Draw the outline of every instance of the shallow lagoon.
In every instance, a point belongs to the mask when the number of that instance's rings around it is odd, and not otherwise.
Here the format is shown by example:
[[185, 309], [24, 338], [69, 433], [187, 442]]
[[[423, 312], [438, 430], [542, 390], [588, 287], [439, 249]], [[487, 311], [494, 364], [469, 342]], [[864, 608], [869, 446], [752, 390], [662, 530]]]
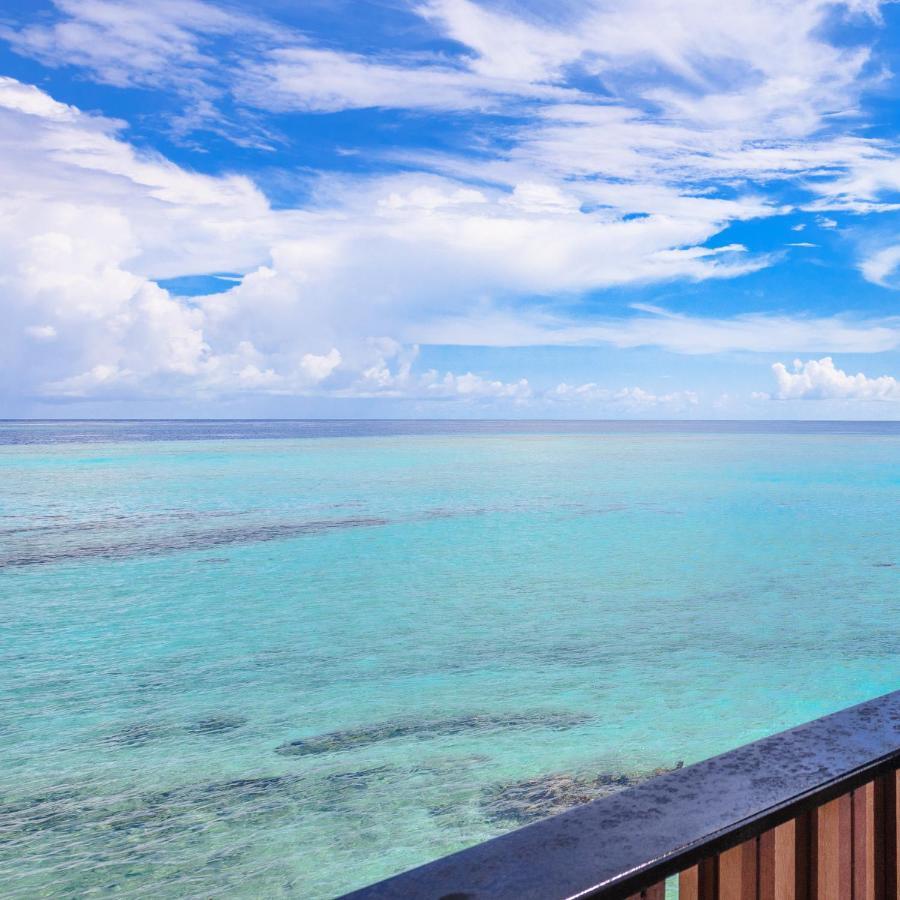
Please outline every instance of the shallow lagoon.
[[535, 813], [535, 796], [583, 800], [680, 760], [690, 762], [898, 686], [900, 430], [897, 426], [566, 424], [240, 423], [40, 424], [0, 424], [0, 747], [0, 893], [5, 897], [108, 895], [143, 897], [327, 897], [514, 827]]

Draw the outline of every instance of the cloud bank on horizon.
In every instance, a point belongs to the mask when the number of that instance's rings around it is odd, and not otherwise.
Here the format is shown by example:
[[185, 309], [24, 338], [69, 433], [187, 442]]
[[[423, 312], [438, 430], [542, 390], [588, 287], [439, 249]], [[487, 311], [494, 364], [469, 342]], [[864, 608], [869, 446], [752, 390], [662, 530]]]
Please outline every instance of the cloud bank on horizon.
[[0, 277], [4, 315], [0, 336], [0, 415], [322, 415], [711, 416], [896, 418], [898, 411], [900, 244], [900, 118], [896, 112], [900, 9], [876, 0], [737, 0], [726, 9], [710, 0], [583, 0], [563, 3], [442, 0], [291, 5], [203, 0], [32, 0], [13, 4], [0, 21]]

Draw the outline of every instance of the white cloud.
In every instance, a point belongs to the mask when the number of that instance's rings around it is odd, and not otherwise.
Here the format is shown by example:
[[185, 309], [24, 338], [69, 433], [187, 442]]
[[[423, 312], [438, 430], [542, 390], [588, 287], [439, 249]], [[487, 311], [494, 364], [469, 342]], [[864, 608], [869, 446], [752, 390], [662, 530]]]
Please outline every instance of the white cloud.
[[[57, 0], [58, 18], [4, 33], [17, 50], [53, 65], [74, 64], [106, 83], [176, 91], [201, 121], [218, 122], [218, 103], [309, 112], [375, 107], [427, 110], [512, 110], [525, 121], [503, 127], [503, 150], [482, 145], [478, 157], [407, 155], [406, 162], [432, 171], [356, 178], [321, 175], [305, 209], [276, 210], [247, 177], [199, 175], [128, 144], [122, 123], [82, 112], [14, 79], [0, 79], [0, 187], [8, 198], [0, 229], [0, 267], [10, 328], [0, 335], [1, 363], [32, 393], [61, 397], [260, 393], [551, 403], [527, 379], [500, 381], [485, 373], [417, 372], [414, 344], [658, 346], [681, 354], [734, 351], [861, 352], [898, 347], [897, 320], [788, 315], [687, 316], [647, 307], [626, 318], [570, 312], [583, 294], [617, 286], [738, 277], [779, 260], [717, 236], [732, 223], [789, 211], [764, 195], [771, 179], [799, 178], [814, 197], [809, 209], [882, 209], [896, 177], [892, 146], [843, 132], [868, 76], [868, 50], [829, 44], [824, 24], [833, 15], [877, 15], [878, 4], [738, 0], [724, 17], [714, 0], [674, 5], [665, 0], [595, 1], [556, 8], [542, 21], [524, 7], [432, 0], [415, 7], [437, 36], [462, 43], [465, 54], [352, 54], [201, 0]], [[566, 388], [556, 397], [634, 407], [692, 405], [684, 391], [659, 394], [590, 384]], [[247, 273], [227, 291], [188, 301], [157, 286], [155, 280], [224, 270]], [[883, 284], [900, 261], [887, 250], [862, 265], [865, 276]], [[211, 42], [229, 35], [227, 58], [212, 52]]]
[[53, 325], [34, 325], [25, 327], [25, 334], [32, 339], [39, 341], [51, 341], [57, 337], [57, 332]]
[[892, 286], [890, 278], [900, 265], [900, 245], [893, 245], [881, 249], [864, 258], [860, 264], [860, 269], [866, 280], [887, 287]]
[[[503, 382], [475, 373], [415, 373], [405, 345], [420, 343], [517, 345], [560, 344], [657, 345], [680, 353], [713, 353], [731, 350], [864, 351], [896, 347], [900, 331], [895, 321], [750, 315], [710, 319], [647, 308], [628, 318], [566, 318], [551, 310], [510, 312], [509, 300], [522, 293], [549, 295], [638, 282], [732, 276], [767, 263], [738, 245], [703, 246], [731, 218], [766, 211], [756, 200], [683, 197], [661, 187], [605, 194], [616, 206], [597, 208], [586, 201], [597, 188], [545, 180], [519, 182], [513, 190], [471, 187], [446, 177], [407, 175], [367, 181], [323, 181], [309, 209], [274, 211], [249, 179], [193, 174], [157, 156], [139, 153], [122, 138], [121, 125], [59, 103], [35, 88], [5, 78], [0, 81], [0, 185], [8, 199], [0, 230], [0, 270], [4, 273], [6, 328], [0, 336], [3, 364], [30, 393], [61, 397], [220, 394], [247, 392], [524, 400], [535, 393], [527, 381]], [[174, 296], [151, 279], [234, 269], [248, 273], [225, 292], [191, 300]], [[627, 219], [625, 209], [658, 202], [665, 211]], [[52, 340], [51, 356], [39, 347]]]
[[490, 379], [468, 372], [461, 375], [446, 373], [444, 377], [429, 384], [427, 389], [437, 396], [451, 396], [469, 398], [509, 399], [520, 402], [528, 400], [532, 395], [532, 390], [527, 380], [523, 378], [515, 382], [506, 383]]
[[[512, 101], [525, 100], [536, 119], [522, 128], [505, 161], [546, 179], [582, 175], [595, 179], [659, 185], [684, 180], [747, 178], [767, 180], [789, 174], [833, 175], [810, 186], [830, 203], [846, 207], [873, 195], [876, 184], [896, 184], [895, 150], [882, 142], [834, 133], [856, 107], [870, 60], [869, 47], [833, 45], [823, 37], [824, 25], [836, 16], [878, 21], [879, 3], [823, 0], [735, 0], [724, 17], [716, 0], [698, 0], [673, 7], [669, 0], [595, 0], [553, 8], [542, 16], [524, 6], [503, 8], [470, 0], [426, 0], [411, 8], [434, 28], [434, 36], [460, 42], [469, 52], [456, 55], [390, 52], [369, 56], [314, 44], [308, 37], [254, 16], [198, 0], [148, 0], [140, 4], [114, 0], [56, 0], [57, 20], [2, 32], [16, 50], [51, 65], [76, 64], [107, 83], [172, 89], [186, 98], [185, 128], [202, 125], [241, 140], [241, 129], [228, 124], [219, 101], [228, 96], [242, 107], [324, 112], [365, 107], [388, 107], [416, 110], [483, 110], [526, 112]], [[572, 75], [603, 85], [600, 94], [571, 89]], [[534, 176], [526, 172], [504, 182], [510, 185]], [[225, 50], [212, 44], [223, 36], [230, 38]]]
[[[163, 159], [139, 153], [118, 137], [119, 123], [84, 114], [56, 101], [37, 89], [4, 77], [0, 82], [0, 187], [5, 199], [0, 228], [0, 272], [3, 276], [5, 328], [0, 332], [1, 364], [28, 393], [78, 397], [127, 390], [135, 394], [174, 391], [179, 384], [203, 385], [208, 379], [221, 379], [221, 367], [239, 339], [212, 348], [205, 333], [206, 315], [198, 306], [176, 299], [149, 279], [257, 264], [291, 217], [273, 213], [264, 197], [246, 178], [215, 178], [190, 173]], [[53, 341], [53, 353], [42, 351], [38, 344]]]
[[245, 40], [270, 31], [260, 19], [231, 12], [201, 0], [143, 0], [139, 4], [122, 0], [53, 0], [61, 18], [49, 24], [32, 24], [17, 30], [7, 27], [2, 34], [18, 52], [35, 57], [50, 65], [70, 64], [89, 69], [98, 80], [119, 86], [135, 85], [157, 87], [191, 81], [195, 86], [198, 69], [207, 73], [220, 62], [204, 48], [205, 37], [226, 34], [241, 34]]
[[428, 57], [406, 58], [399, 62], [380, 62], [358, 55], [308, 47], [290, 47], [273, 49], [263, 61], [249, 65], [236, 92], [242, 100], [266, 109], [312, 112], [330, 112], [348, 109], [379, 107], [430, 110], [496, 109], [514, 97], [546, 100], [558, 100], [577, 97], [579, 92], [546, 85], [535, 85], [520, 81], [491, 78]]
[[[140, 5], [114, 0], [56, 0], [57, 20], [2, 32], [15, 49], [50, 64], [74, 64], [113, 84], [165, 87], [185, 95], [195, 124], [222, 130], [224, 118], [214, 105], [227, 95], [242, 107], [323, 112], [364, 107], [390, 107], [415, 110], [482, 110], [526, 112], [511, 101], [526, 100], [533, 116], [508, 152], [495, 152], [481, 163], [482, 175], [498, 176], [509, 187], [527, 181], [551, 183], [574, 176], [588, 178], [597, 204], [630, 191], [630, 204], [643, 192], [644, 212], [660, 214], [675, 201], [700, 208], [700, 196], [689, 185], [738, 177], [763, 181], [788, 174], [820, 176], [808, 185], [828, 208], [883, 208], [875, 187], [897, 185], [896, 151], [883, 142], [838, 133], [867, 81], [868, 47], [835, 45], [823, 38], [823, 26], [836, 16], [878, 21], [879, 3], [820, 0], [735, 0], [724, 17], [716, 0], [699, 0], [674, 7], [666, 0], [596, 0], [553, 8], [542, 17], [525, 7], [505, 8], [469, 0], [427, 0], [411, 8], [434, 28], [435, 36], [460, 42], [469, 53], [454, 55], [391, 53], [363, 55], [320, 45], [280, 25], [199, 0], [148, 0]], [[602, 83], [601, 94], [569, 87], [574, 74]], [[225, 60], [210, 42], [229, 36]], [[230, 136], [239, 140], [240, 129], [227, 125]]]
[[[638, 0], [626, 4], [605, 0], [553, 8], [544, 19], [519, 7], [515, 13], [466, 0], [428, 0], [420, 10], [448, 35], [471, 49], [470, 71], [482, 77], [518, 81], [524, 85], [566, 85], [572, 71], [600, 79], [606, 96], [543, 104], [532, 121], [521, 128], [506, 161], [509, 169], [534, 169], [562, 177], [581, 176], [597, 181], [601, 190], [622, 180], [635, 185], [679, 184], [681, 193], [690, 195], [689, 184], [739, 177], [763, 181], [798, 174], [819, 176], [810, 189], [827, 195], [851, 194], [856, 171], [894, 158], [894, 150], [883, 143], [841, 134], [838, 126], [855, 110], [871, 56], [866, 46], [840, 47], [823, 39], [823, 25], [833, 15], [878, 17], [878, 3], [831, 3], [824, 0], [802, 0], [790, 3], [737, 0], [724, 17], [714, 0], [700, 0], [675, 6], [665, 0]], [[484, 174], [503, 175], [503, 166], [491, 160], [484, 165]]]
[[576, 346], [609, 345], [623, 349], [652, 346], [683, 354], [714, 354], [735, 351], [758, 352], [882, 352], [900, 347], [900, 317], [857, 319], [841, 316], [811, 317], [765, 314], [745, 314], [727, 317], [675, 314], [653, 307], [637, 306], [648, 314], [622, 318], [571, 319], [545, 312], [517, 313], [493, 311], [464, 318], [447, 318], [409, 327], [405, 334], [406, 340], [437, 344], [481, 346]]
[[795, 360], [791, 370], [781, 363], [774, 364], [772, 368], [778, 385], [775, 397], [782, 400], [807, 399], [870, 401], [900, 401], [900, 381], [891, 376], [869, 377], [861, 373], [853, 375], [837, 368], [830, 356], [817, 360]]
[[524, 378], [512, 383], [493, 380], [471, 372], [460, 374], [449, 372], [442, 374], [433, 369], [418, 373], [412, 370], [419, 352], [418, 345], [405, 346], [391, 339], [383, 338], [368, 341], [369, 363], [350, 383], [336, 391], [337, 396], [361, 398], [404, 398], [420, 400], [459, 401], [478, 403], [502, 400], [520, 404], [528, 402], [533, 394], [530, 384]]
[[[643, 79], [661, 69], [684, 80], [689, 88], [706, 88], [705, 116], [728, 121], [754, 114], [753, 106], [738, 111], [728, 101], [730, 94], [721, 87], [735, 81], [735, 61], [740, 61], [755, 74], [757, 104], [781, 105], [796, 119], [798, 102], [806, 102], [812, 92], [842, 100], [841, 93], [857, 73], [866, 51], [836, 48], [816, 36], [827, 14], [837, 5], [819, 0], [800, 0], [790, 3], [735, 0], [725, 17], [714, 0], [699, 0], [675, 6], [665, 0], [634, 0], [626, 5], [614, 0], [595, 0], [575, 6], [556, 8], [543, 17], [519, 9], [516, 14], [466, 0], [427, 0], [420, 9], [449, 36], [474, 50], [473, 70], [494, 77], [540, 82], [561, 81], [574, 63], [605, 78]], [[847, 13], [876, 15], [877, 4], [842, 4]], [[677, 95], [677, 102], [687, 103], [691, 92], [686, 90]], [[821, 76], [816, 85], [809, 82], [811, 72]], [[722, 93], [709, 92], [714, 85]], [[709, 97], [721, 98], [716, 104]]]
[[[136, 87], [169, 92], [179, 99], [180, 112], [167, 111], [161, 122], [179, 137], [199, 129], [217, 133], [240, 145], [271, 149], [271, 136], [257, 117], [242, 110], [227, 114], [223, 111], [223, 101], [230, 95], [232, 79], [247, 58], [252, 58], [272, 44], [294, 39], [286, 30], [273, 27], [261, 17], [244, 14], [201, 0], [52, 0], [59, 16], [54, 22], [29, 24], [19, 29], [0, 25], [0, 35], [16, 52], [39, 60], [47, 66], [76, 66], [89, 73], [94, 80], [119, 87]], [[233, 41], [223, 50], [223, 36]]]
[[589, 407], [599, 405], [630, 413], [639, 412], [656, 408], [671, 412], [685, 412], [698, 405], [699, 401], [698, 393], [691, 391], [678, 391], [656, 394], [635, 386], [616, 389], [607, 388], [594, 383], [586, 383], [579, 385], [570, 385], [564, 382], [543, 396], [548, 400]]
[[339, 366], [342, 360], [341, 354], [336, 348], [332, 348], [327, 354], [318, 355], [307, 353], [301, 359], [301, 367], [317, 384], [330, 376], [335, 369]]

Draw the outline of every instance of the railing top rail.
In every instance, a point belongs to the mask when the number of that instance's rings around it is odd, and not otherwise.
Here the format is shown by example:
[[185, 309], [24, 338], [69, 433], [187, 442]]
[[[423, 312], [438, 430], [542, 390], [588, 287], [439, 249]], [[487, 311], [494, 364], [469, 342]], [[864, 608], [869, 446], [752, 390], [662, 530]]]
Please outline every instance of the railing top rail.
[[603, 898], [609, 900], [625, 897], [815, 806], [825, 802], [900, 764], [900, 695], [897, 691], [755, 742], [485, 842], [346, 895], [354, 900], [562, 900], [566, 898]]

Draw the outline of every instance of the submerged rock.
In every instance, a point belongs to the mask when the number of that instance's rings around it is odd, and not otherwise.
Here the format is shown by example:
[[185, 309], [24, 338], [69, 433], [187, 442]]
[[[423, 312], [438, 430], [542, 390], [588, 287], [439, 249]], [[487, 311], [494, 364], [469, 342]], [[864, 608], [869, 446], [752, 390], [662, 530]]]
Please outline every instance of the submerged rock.
[[0, 837], [3, 841], [12, 840], [16, 833], [28, 834], [54, 828], [68, 827], [77, 822], [81, 812], [78, 795], [74, 791], [60, 790], [37, 796], [25, 798], [0, 804]]
[[520, 714], [480, 714], [431, 720], [403, 719], [336, 731], [288, 742], [276, 748], [276, 752], [282, 755], [310, 755], [351, 750], [398, 738], [427, 738], [452, 735], [474, 730], [503, 730], [537, 728], [560, 730], [576, 727], [588, 721], [591, 717], [570, 713], [535, 712]]
[[175, 838], [190, 832], [250, 826], [264, 828], [278, 822], [295, 822], [308, 813], [348, 813], [364, 788], [389, 775], [390, 766], [331, 773], [324, 777], [299, 774], [272, 774], [177, 785], [155, 791], [105, 794], [84, 790], [59, 790], [38, 795], [0, 801], [0, 843], [10, 846], [40, 833], [43, 839], [71, 840], [76, 835], [79, 845], [91, 846], [91, 852], [110, 853], [118, 858], [124, 851], [129, 859], [145, 855], [158, 858]]
[[226, 800], [230, 803], [244, 801], [262, 796], [287, 790], [299, 783], [297, 776], [281, 775], [233, 779], [221, 782], [214, 782], [195, 788], [187, 795], [194, 799], [200, 798], [204, 800], [211, 797], [218, 799]]
[[199, 719], [185, 726], [185, 730], [191, 733], [198, 734], [218, 734], [235, 730], [245, 725], [247, 721], [246, 718], [238, 716], [226, 716], [212, 716]]
[[334, 773], [326, 776], [326, 780], [329, 785], [339, 789], [348, 788], [354, 790], [363, 790], [369, 787], [373, 779], [392, 771], [390, 766], [383, 765], [360, 770]]
[[118, 731], [106, 736], [103, 740], [105, 744], [116, 746], [142, 746], [165, 735], [166, 731], [162, 726], [155, 723], [136, 723], [124, 727]]
[[571, 808], [618, 792], [649, 780], [654, 777], [682, 767], [683, 763], [679, 761], [672, 769], [659, 768], [645, 774], [602, 773], [594, 777], [565, 774], [555, 774], [492, 786], [481, 791], [481, 808], [490, 821], [520, 824], [527, 824], [565, 811]]

